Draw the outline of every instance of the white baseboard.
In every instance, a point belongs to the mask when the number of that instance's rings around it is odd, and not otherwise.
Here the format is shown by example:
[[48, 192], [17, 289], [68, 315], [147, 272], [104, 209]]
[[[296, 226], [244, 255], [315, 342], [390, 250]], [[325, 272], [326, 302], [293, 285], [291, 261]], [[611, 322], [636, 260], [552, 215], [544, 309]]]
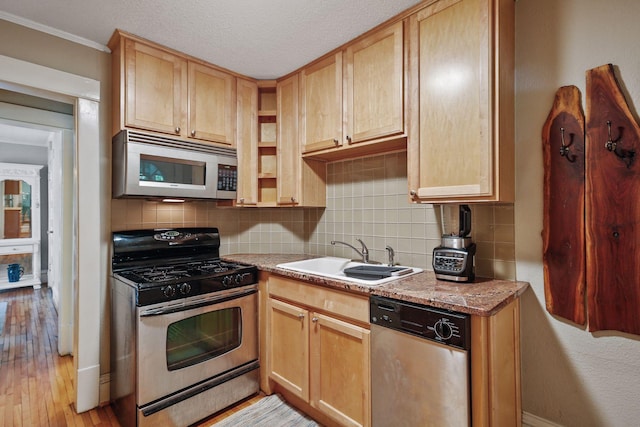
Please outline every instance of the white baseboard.
[[557, 424], [532, 414], [523, 411], [523, 416], [522, 418], [523, 426], [530, 427], [563, 427], [559, 424]]
[[100, 365], [95, 365], [86, 368], [78, 369], [77, 374], [77, 382], [78, 382], [76, 390], [77, 397], [76, 410], [79, 413], [85, 412], [98, 406], [99, 402], [99, 393]]

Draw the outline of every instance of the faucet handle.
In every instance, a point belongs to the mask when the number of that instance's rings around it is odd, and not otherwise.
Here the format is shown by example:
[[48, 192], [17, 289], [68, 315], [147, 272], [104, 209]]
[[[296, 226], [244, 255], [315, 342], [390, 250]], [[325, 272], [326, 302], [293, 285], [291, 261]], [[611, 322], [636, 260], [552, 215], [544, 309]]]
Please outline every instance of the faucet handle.
[[363, 260], [361, 260], [365, 263], [370, 263], [369, 257], [369, 253], [368, 249], [362, 240], [358, 238], [354, 239], [356, 240], [360, 243], [362, 247], [361, 252]]
[[393, 266], [395, 263], [394, 259], [395, 255], [395, 253], [392, 247], [388, 245], [385, 248], [385, 249], [388, 253], [388, 266]]
[[368, 249], [364, 242], [360, 239], [358, 238], [354, 239], [359, 242], [361, 244], [362, 248], [362, 253], [364, 254], [368, 254]]

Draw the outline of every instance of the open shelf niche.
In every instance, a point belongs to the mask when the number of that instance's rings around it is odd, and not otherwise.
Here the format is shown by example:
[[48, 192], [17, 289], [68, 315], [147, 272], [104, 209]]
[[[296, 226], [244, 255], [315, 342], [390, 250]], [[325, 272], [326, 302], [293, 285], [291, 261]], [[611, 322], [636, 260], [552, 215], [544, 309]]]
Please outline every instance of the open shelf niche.
[[258, 83], [258, 133], [259, 137], [258, 146], [258, 203], [262, 205], [277, 205], [277, 108], [276, 85], [276, 81], [262, 81]]

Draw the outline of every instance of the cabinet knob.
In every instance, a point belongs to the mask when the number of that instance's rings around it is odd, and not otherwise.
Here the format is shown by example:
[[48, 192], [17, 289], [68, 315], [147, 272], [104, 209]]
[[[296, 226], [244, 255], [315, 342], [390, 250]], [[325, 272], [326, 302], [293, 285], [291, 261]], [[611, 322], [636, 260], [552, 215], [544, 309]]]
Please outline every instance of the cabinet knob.
[[339, 144], [339, 140], [336, 138], [333, 139], [334, 144], [338, 145]]
[[179, 126], [175, 128], [175, 133], [178, 134], [181, 132], [181, 128]]
[[295, 203], [296, 201], [295, 197], [292, 196], [291, 198], [291, 202]]
[[312, 322], [316, 323], [319, 319], [318, 318], [314, 316], [312, 319]]
[[305, 318], [305, 315], [303, 313], [299, 313], [297, 317], [301, 320]]
[[245, 199], [244, 198], [240, 198], [239, 201], [240, 203], [244, 203]]
[[194, 137], [195, 137], [196, 133], [196, 130], [192, 130], [191, 132], [191, 136]]
[[415, 190], [411, 190], [410, 192], [410, 196], [413, 198], [415, 198], [417, 196], [417, 192]]
[[348, 144], [351, 144], [352, 143], [352, 139], [351, 136], [346, 136], [346, 137]]

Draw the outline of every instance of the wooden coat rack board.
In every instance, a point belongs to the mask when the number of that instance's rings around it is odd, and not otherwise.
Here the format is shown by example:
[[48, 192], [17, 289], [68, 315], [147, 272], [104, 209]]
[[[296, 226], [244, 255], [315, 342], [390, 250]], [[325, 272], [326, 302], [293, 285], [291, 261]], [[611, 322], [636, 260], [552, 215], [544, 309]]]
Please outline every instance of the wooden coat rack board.
[[[584, 297], [586, 288], [586, 318], [590, 331], [615, 330], [640, 335], [640, 260], [637, 255], [640, 248], [640, 166], [636, 158], [640, 145], [640, 128], [629, 107], [616, 79], [613, 66], [608, 64], [586, 72], [586, 94], [587, 106], [586, 131], [580, 132], [580, 93], [574, 88], [561, 88], [543, 130], [543, 143], [545, 154], [545, 206], [543, 238], [544, 242], [545, 297], [548, 311], [582, 325], [585, 321], [585, 304]], [[579, 179], [580, 135], [587, 135], [584, 147], [583, 178]], [[575, 137], [567, 142], [568, 129], [575, 130]], [[568, 191], [575, 191], [578, 195], [563, 195]], [[562, 146], [562, 127], [566, 143]], [[576, 156], [573, 162], [568, 158], [572, 153]], [[566, 155], [560, 156], [561, 149]], [[578, 143], [572, 151], [573, 143]]]
[[559, 88], [556, 94], [553, 106], [543, 128], [544, 180], [543, 257], [546, 307], [550, 313], [570, 320], [582, 326], [585, 322], [585, 246], [584, 213], [585, 175], [584, 115], [581, 103], [581, 94], [578, 88], [573, 85]]

